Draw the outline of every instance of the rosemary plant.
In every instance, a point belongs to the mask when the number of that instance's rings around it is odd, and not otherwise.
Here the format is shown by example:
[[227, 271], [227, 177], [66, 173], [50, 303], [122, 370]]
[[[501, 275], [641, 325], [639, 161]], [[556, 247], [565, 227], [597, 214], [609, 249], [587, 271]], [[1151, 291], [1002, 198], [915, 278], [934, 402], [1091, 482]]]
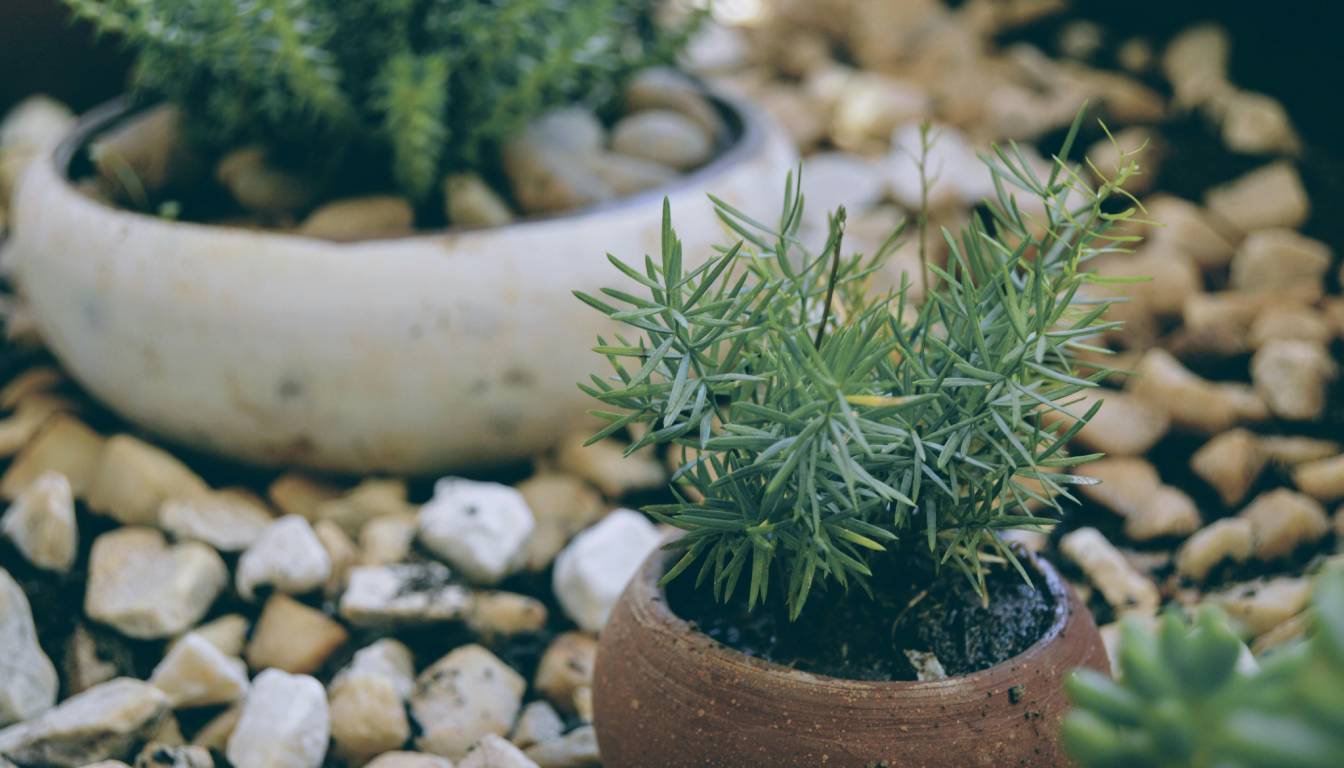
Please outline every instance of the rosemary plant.
[[1265, 768], [1337, 766], [1344, 753], [1344, 570], [1336, 568], [1319, 576], [1310, 617], [1310, 636], [1304, 641], [1269, 654], [1253, 672], [1242, 669], [1237, 660], [1246, 650], [1219, 609], [1206, 605], [1194, 626], [1188, 626], [1177, 614], [1167, 614], [1155, 634], [1132, 619], [1123, 625], [1117, 682], [1089, 669], [1075, 672], [1066, 688], [1076, 708], [1065, 718], [1062, 733], [1067, 750], [1084, 768]]
[[[628, 450], [667, 443], [683, 460], [673, 477], [676, 502], [646, 509], [654, 517], [686, 532], [670, 546], [683, 554], [663, 579], [665, 583], [698, 564], [697, 582], [725, 601], [744, 583], [750, 608], [780, 589], [795, 619], [818, 583], [867, 588], [874, 556], [928, 556], [969, 576], [983, 597], [986, 557], [1001, 558], [1026, 573], [1000, 534], [1007, 528], [1047, 526], [1052, 520], [1033, 510], [1055, 508], [1069, 486], [1090, 481], [1068, 470], [1095, 457], [1070, 455], [1065, 446], [1098, 407], [1067, 425], [1041, 416], [1065, 408], [1107, 373], [1078, 363], [1091, 338], [1114, 325], [1102, 318], [1110, 300], [1083, 290], [1099, 279], [1082, 268], [1090, 258], [1129, 241], [1107, 230], [1135, 210], [1107, 213], [1138, 164], [1129, 161], [1094, 187], [1061, 160], [1041, 179], [1015, 145], [986, 158], [998, 193], [958, 236], [943, 232], [951, 253], [945, 267], [930, 263], [937, 285], [917, 307], [907, 297], [907, 284], [887, 295], [874, 295], [868, 278], [904, 234], [898, 230], [871, 259], [844, 250], [845, 210], [830, 215], [828, 237], [818, 250], [807, 249], [798, 237], [804, 202], [798, 183], [787, 182], [779, 221], [768, 225], [713, 197], [719, 215], [740, 240], [694, 265], [685, 260], [665, 202], [660, 257], [634, 267], [608, 256], [632, 286], [577, 297], [640, 335], [598, 340], [597, 352], [608, 358], [615, 374], [579, 386], [606, 406], [593, 412], [608, 422], [594, 441], [636, 424], [648, 427]], [[1038, 213], [1026, 215], [1013, 193], [1035, 198]], [[1080, 123], [1075, 123], [1059, 156], [1067, 157]]]
[[217, 146], [256, 141], [284, 145], [286, 157], [304, 154], [312, 162], [351, 162], [350, 155], [387, 164], [396, 183], [411, 197], [424, 198], [448, 170], [478, 169], [492, 162], [497, 146], [528, 119], [551, 105], [577, 103], [601, 106], [613, 100], [624, 76], [644, 64], [671, 59], [688, 29], [663, 34], [654, 20], [655, 0], [249, 0], [65, 0], [76, 16], [119, 38], [136, 51], [134, 89], [144, 97], [170, 100], [184, 105], [197, 135]]

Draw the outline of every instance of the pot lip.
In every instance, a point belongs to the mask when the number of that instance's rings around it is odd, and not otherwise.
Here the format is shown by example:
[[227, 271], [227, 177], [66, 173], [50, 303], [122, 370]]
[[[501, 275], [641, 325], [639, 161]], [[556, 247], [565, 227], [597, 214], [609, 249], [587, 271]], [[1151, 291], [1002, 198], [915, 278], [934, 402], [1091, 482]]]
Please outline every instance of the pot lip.
[[[1019, 653], [990, 667], [967, 674], [934, 681], [889, 680], [885, 681], [857, 680], [801, 670], [749, 655], [717, 641], [695, 628], [671, 610], [665, 592], [657, 583], [671, 558], [677, 554], [661, 546], [647, 557], [622, 597], [640, 603], [637, 612], [657, 629], [678, 636], [683, 643], [694, 647], [695, 652], [707, 655], [734, 666], [748, 668], [767, 675], [787, 677], [828, 685], [891, 693], [911, 690], [976, 684], [982, 680], [990, 680], [1005, 667], [1028, 662], [1039, 656], [1060, 637], [1070, 623], [1086, 607], [1079, 604], [1072, 590], [1052, 564], [1035, 552], [1015, 547], [1019, 559], [1042, 578], [1054, 601], [1054, 618], [1049, 627], [1038, 640]], [[676, 538], [675, 533], [662, 543], [665, 544]]]
[[[461, 227], [421, 230], [406, 234], [353, 240], [333, 240], [285, 231], [265, 231], [260, 233], [243, 227], [184, 220], [166, 221], [150, 214], [116, 206], [90, 196], [79, 196], [110, 214], [144, 222], [214, 232], [236, 232], [297, 241], [317, 242], [338, 246], [355, 246], [379, 242], [428, 241], [470, 233], [514, 232], [648, 206], [674, 194], [694, 189], [707, 190], [719, 178], [760, 152], [771, 139], [771, 124], [760, 108], [746, 99], [716, 88], [705, 86], [705, 96], [736, 132], [734, 141], [706, 164], [663, 185], [573, 211], [528, 216], [506, 225], [494, 227]], [[70, 194], [77, 194], [70, 177], [70, 167], [77, 154], [97, 136], [128, 117], [151, 108], [156, 104], [135, 105], [128, 94], [122, 94], [86, 112], [66, 135], [52, 147], [46, 158], [59, 184]]]

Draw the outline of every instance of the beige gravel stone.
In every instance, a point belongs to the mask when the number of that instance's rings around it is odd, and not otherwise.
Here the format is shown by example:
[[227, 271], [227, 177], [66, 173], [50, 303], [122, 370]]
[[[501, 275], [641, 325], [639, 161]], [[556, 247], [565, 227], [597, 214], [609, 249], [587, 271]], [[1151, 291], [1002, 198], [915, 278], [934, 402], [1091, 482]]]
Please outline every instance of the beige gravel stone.
[[1162, 71], [1173, 87], [1177, 104], [1186, 108], [1196, 107], [1204, 103], [1226, 83], [1231, 44], [1228, 34], [1222, 26], [1214, 23], [1207, 23], [1188, 28], [1173, 38], [1163, 53], [1161, 61]]
[[166, 694], [173, 709], [232, 703], [245, 693], [249, 683], [246, 666], [240, 658], [227, 656], [202, 636], [195, 633], [189, 633], [177, 641], [153, 671], [149, 681]]
[[1298, 172], [1291, 162], [1279, 161], [1254, 170], [1237, 179], [1209, 190], [1205, 195], [1205, 205], [1223, 222], [1246, 233], [1269, 228], [1296, 228], [1306, 221], [1310, 211], [1310, 204]]
[[1194, 453], [1190, 461], [1191, 470], [1218, 492], [1224, 504], [1230, 507], [1240, 504], [1260, 474], [1268, 460], [1258, 437], [1246, 429], [1237, 428], [1215, 436]]
[[225, 751], [229, 738], [236, 726], [240, 717], [242, 709], [241, 703], [237, 703], [223, 711], [208, 721], [198, 730], [192, 740], [192, 744], [221, 752]]
[[510, 738], [513, 744], [521, 749], [525, 749], [535, 744], [557, 738], [562, 735], [565, 726], [562, 718], [555, 708], [545, 700], [537, 700], [526, 705], [519, 716]]
[[546, 623], [548, 613], [544, 603], [527, 595], [498, 591], [476, 591], [473, 596], [471, 602], [464, 615], [464, 619], [473, 631], [485, 637], [507, 636], [540, 630]]
[[296, 233], [306, 236], [341, 241], [350, 241], [391, 237], [408, 234], [414, 231], [414, 211], [409, 201], [401, 197], [389, 195], [373, 195], [334, 200], [320, 206], [305, 218], [298, 228]]
[[186, 539], [204, 542], [223, 552], [240, 552], [253, 544], [274, 520], [268, 510], [243, 493], [225, 490], [195, 494], [187, 497], [176, 497], [165, 500], [158, 509], [158, 525], [179, 540]]
[[129, 758], [137, 745], [156, 728], [168, 712], [168, 700], [162, 692], [147, 683], [127, 678], [119, 678], [94, 687], [65, 701], [35, 718], [0, 731], [0, 752], [21, 765], [38, 765], [53, 768], [76, 768], [103, 760]]
[[279, 477], [268, 487], [267, 494], [271, 502], [285, 515], [293, 514], [303, 517], [311, 522], [317, 520], [317, 510], [322, 503], [337, 498], [341, 495], [341, 491], [333, 486], [328, 485], [306, 475], [294, 472], [287, 472]]
[[600, 763], [600, 758], [595, 729], [590, 725], [585, 725], [571, 731], [560, 738], [538, 744], [528, 748], [525, 752], [526, 756], [535, 762], [538, 768], [596, 768]]
[[416, 744], [421, 750], [459, 760], [483, 737], [490, 734], [501, 736], [507, 734], [519, 711], [526, 682], [520, 675], [490, 652], [479, 645], [465, 645], [454, 650], [424, 670], [417, 679], [410, 703], [412, 713], [422, 730]]
[[1201, 207], [1195, 203], [1166, 194], [1158, 194], [1144, 200], [1144, 205], [1147, 210], [1145, 218], [1160, 224], [1147, 230], [1146, 239], [1149, 247], [1161, 252], [1175, 251], [1186, 254], [1201, 268], [1206, 270], [1224, 266], [1230, 262], [1236, 247], [1228, 236], [1215, 226]]
[[207, 641], [226, 656], [241, 656], [251, 624], [245, 616], [236, 613], [224, 615], [196, 627], [192, 632]]
[[139, 639], [163, 638], [179, 634], [196, 624], [207, 612], [227, 583], [228, 571], [220, 556], [211, 548], [198, 542], [185, 542], [170, 546], [159, 531], [147, 528], [125, 527], [101, 535], [93, 542], [84, 608], [90, 618], [110, 625], [127, 636]]
[[359, 564], [364, 556], [360, 549], [339, 525], [329, 520], [320, 520], [313, 526], [313, 531], [331, 563], [331, 569], [324, 585], [324, 594], [333, 597], [341, 594], [346, 588], [349, 570]]
[[1324, 508], [1316, 500], [1285, 488], [1280, 488], [1258, 495], [1238, 516], [1251, 522], [1255, 555], [1259, 560], [1269, 561], [1288, 556], [1298, 547], [1316, 542], [1326, 535], [1329, 527]]
[[1118, 550], [1096, 528], [1082, 528], [1065, 535], [1060, 542], [1060, 551], [1077, 564], [1100, 591], [1109, 604], [1120, 614], [1154, 615], [1160, 604], [1160, 595], [1156, 585], [1132, 567]]
[[1309, 611], [1304, 611], [1289, 618], [1258, 636], [1251, 645], [1252, 652], [1258, 656], [1297, 640], [1305, 635], [1312, 623]]
[[1344, 453], [1333, 457], [1303, 463], [1296, 466], [1292, 473], [1292, 481], [1300, 491], [1322, 502], [1332, 502], [1344, 498]]
[[78, 547], [78, 534], [72, 491], [68, 481], [60, 472], [45, 472], [21, 492], [0, 519], [0, 532], [12, 541], [21, 554], [32, 564], [42, 569], [67, 574], [74, 563]]
[[108, 438], [88, 487], [87, 502], [92, 511], [109, 516], [126, 525], [158, 525], [160, 504], [169, 499], [188, 498], [207, 493], [208, 488], [202, 479], [174, 456], [133, 436], [122, 434]]
[[518, 484], [517, 489], [523, 496], [535, 519], [535, 528], [524, 547], [523, 563], [526, 569], [534, 571], [542, 570], [549, 565], [573, 536], [599, 520], [606, 511], [601, 498], [591, 485], [576, 476], [552, 471], [542, 471]]
[[1182, 324], [1173, 335], [1173, 345], [1182, 351], [1210, 356], [1232, 356], [1250, 350], [1250, 330], [1261, 312], [1280, 300], [1272, 294], [1235, 291], [1220, 291], [1213, 293], [1197, 293], [1187, 297], [1182, 310]]
[[1344, 451], [1344, 444], [1335, 441], [1301, 436], [1275, 436], [1268, 435], [1259, 437], [1261, 446], [1268, 459], [1277, 464], [1290, 467], [1303, 463], [1331, 457]]
[[1250, 292], [1270, 292], [1308, 302], [1318, 300], [1324, 292], [1323, 279], [1332, 261], [1331, 250], [1325, 243], [1303, 236], [1290, 229], [1274, 228], [1251, 232], [1240, 245], [1231, 262], [1229, 279], [1232, 289]]
[[24, 592], [5, 569], [0, 568], [0, 727], [32, 718], [53, 706], [57, 697], [59, 681], [55, 667], [39, 644], [30, 604]]
[[10, 416], [0, 421], [0, 457], [10, 457], [22, 450], [38, 433], [54, 413], [74, 411], [73, 404], [63, 398], [41, 393], [28, 396], [18, 404]]
[[381, 565], [402, 562], [409, 554], [417, 532], [417, 516], [410, 513], [400, 513], [379, 516], [367, 522], [360, 531], [359, 540], [359, 563], [366, 565]]
[[320, 611], [303, 604], [283, 594], [275, 594], [269, 598], [263, 609], [245, 652], [248, 665], [255, 670], [274, 668], [295, 674], [308, 674], [317, 671], [350, 637], [343, 626]]
[[363, 481], [341, 497], [319, 502], [314, 511], [316, 520], [329, 520], [340, 526], [352, 539], [356, 539], [365, 523], [380, 516], [394, 514], [414, 513], [416, 508], [407, 501], [406, 482], [400, 479], [371, 478]]
[[365, 768], [453, 768], [453, 762], [443, 757], [418, 752], [394, 751], [384, 753], [366, 764]]
[[533, 685], [536, 690], [562, 712], [573, 712], [574, 691], [581, 687], [591, 687], [593, 677], [593, 670], [597, 652], [597, 640], [591, 635], [579, 632], [567, 632], [556, 637], [544, 653], [539, 663]]
[[1255, 388], [1273, 412], [1281, 418], [1293, 420], [1312, 420], [1318, 418], [1325, 408], [1328, 383], [1338, 375], [1338, 368], [1325, 348], [1313, 343], [1293, 340], [1276, 340], [1267, 343], [1256, 352], [1251, 362], [1251, 373]]
[[1150, 349], [1140, 360], [1128, 385], [1128, 392], [1155, 407], [1166, 410], [1173, 424], [1193, 431], [1213, 434], [1224, 431], [1235, 425], [1239, 419], [1236, 403], [1230, 402], [1226, 391], [1191, 372], [1167, 351], [1160, 349]]
[[[1157, 407], [1138, 397], [1114, 390], [1091, 389], [1082, 391], [1070, 399], [1072, 403], [1064, 408], [1076, 418], [1082, 417], [1097, 401], [1104, 401], [1099, 411], [1074, 437], [1074, 441], [1091, 451], [1103, 452], [1109, 456], [1134, 456], [1144, 454], [1165, 435], [1170, 425], [1170, 419], [1165, 409]], [[1073, 423], [1073, 419], [1066, 419], [1056, 412], [1047, 412], [1047, 423], [1065, 422], [1065, 429]]]
[[25, 399], [48, 391], [61, 385], [65, 380], [65, 376], [58, 368], [42, 365], [29, 368], [11, 378], [0, 390], [0, 409], [7, 410], [15, 409]]
[[288, 215], [310, 208], [318, 197], [318, 189], [313, 181], [275, 166], [268, 160], [262, 147], [254, 145], [232, 150], [219, 160], [215, 169], [215, 178], [243, 208], [262, 215]]
[[1279, 577], [1270, 579], [1258, 579], [1238, 584], [1208, 595], [1208, 601], [1223, 608], [1231, 618], [1239, 623], [1250, 637], [1256, 637], [1276, 627], [1304, 609], [1310, 601], [1311, 585], [1307, 579], [1295, 577]]
[[501, 226], [512, 222], [515, 218], [514, 213], [499, 194], [474, 173], [449, 174], [444, 180], [443, 187], [445, 217], [452, 227], [479, 228]]
[[925, 119], [929, 116], [929, 96], [924, 90], [911, 83], [878, 73], [864, 71], [851, 76], [837, 96], [830, 131], [831, 138], [838, 147], [853, 152], [878, 154], [886, 150], [893, 130], [900, 126]]
[[199, 746], [183, 745], [170, 745], [155, 741], [151, 741], [142, 748], [134, 763], [134, 768], [214, 768], [214, 761], [208, 750]]
[[495, 734], [488, 734], [477, 743], [468, 755], [459, 762], [458, 768], [538, 768], [537, 764], [514, 745]]
[[1301, 151], [1301, 142], [1285, 109], [1279, 101], [1265, 94], [1239, 90], [1234, 90], [1216, 98], [1213, 107], [1222, 122], [1222, 133], [1224, 144], [1232, 151], [1247, 154], [1281, 154], [1294, 155]]
[[1176, 563], [1178, 573], [1192, 581], [1202, 581], [1216, 565], [1226, 560], [1242, 564], [1251, 557], [1253, 546], [1253, 529], [1250, 521], [1240, 518], [1226, 518], [1214, 522], [1194, 533], [1177, 552]]
[[58, 472], [67, 478], [76, 497], [82, 497], [93, 477], [103, 449], [104, 439], [77, 419], [65, 414], [55, 414], [50, 417], [28, 445], [20, 452], [0, 479], [0, 497], [12, 501], [39, 476], [48, 471]]
[[1145, 541], [1163, 537], [1185, 535], [1197, 529], [1200, 523], [1199, 513], [1192, 500], [1182, 490], [1162, 484], [1155, 468], [1147, 460], [1131, 457], [1114, 457], [1096, 461], [1083, 468], [1083, 473], [1100, 481], [1097, 485], [1082, 486], [1080, 490], [1087, 496], [1125, 518], [1125, 532], [1127, 537], [1136, 541]]
[[81, 622], [76, 624], [65, 644], [61, 665], [61, 675], [64, 695], [70, 696], [129, 673], [134, 666], [130, 650], [114, 632], [95, 630]]
[[614, 439], [605, 439], [584, 448], [587, 433], [576, 433], [565, 439], [558, 448], [555, 459], [557, 468], [581, 478], [596, 486], [608, 498], [618, 498], [629, 492], [660, 487], [666, 482], [667, 476], [662, 466], [649, 451], [640, 451], [628, 457], [624, 455], [627, 446]]
[[1299, 304], [1286, 303], [1268, 306], [1256, 316], [1248, 332], [1248, 343], [1251, 348], [1258, 349], [1271, 341], [1280, 340], [1297, 340], [1324, 346], [1330, 342], [1334, 334], [1324, 315], [1317, 309]]
[[410, 726], [405, 710], [403, 698], [399, 695], [396, 682], [381, 675], [362, 672], [343, 674], [331, 684], [328, 691], [334, 754], [352, 765], [361, 765], [374, 756], [401, 747], [410, 738]]

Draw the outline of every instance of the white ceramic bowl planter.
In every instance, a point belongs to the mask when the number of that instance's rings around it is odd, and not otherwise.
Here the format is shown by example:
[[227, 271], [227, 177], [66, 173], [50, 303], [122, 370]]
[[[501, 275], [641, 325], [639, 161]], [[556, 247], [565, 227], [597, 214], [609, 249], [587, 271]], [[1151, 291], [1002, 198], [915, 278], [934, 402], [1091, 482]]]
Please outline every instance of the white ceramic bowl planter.
[[613, 281], [607, 250], [628, 260], [658, 251], [661, 197], [669, 196], [688, 257], [727, 239], [704, 195], [707, 190], [750, 210], [776, 204], [776, 192], [795, 156], [783, 135], [749, 105], [720, 99], [723, 114], [738, 130], [736, 143], [715, 160], [672, 185], [577, 213], [491, 229], [440, 232], [343, 244], [294, 235], [170, 221], [104, 205], [78, 192], [67, 176], [72, 156], [127, 113], [115, 104], [90, 114], [45, 162], [34, 163], [23, 180], [14, 209], [14, 272], [50, 348], [81, 384], [125, 417], [178, 442], [260, 464], [296, 464], [331, 470], [424, 473], [522, 458], [545, 448], [583, 417], [588, 400], [574, 385], [597, 367], [588, 351], [597, 335], [612, 330], [603, 317], [571, 296], [574, 288], [594, 292]]

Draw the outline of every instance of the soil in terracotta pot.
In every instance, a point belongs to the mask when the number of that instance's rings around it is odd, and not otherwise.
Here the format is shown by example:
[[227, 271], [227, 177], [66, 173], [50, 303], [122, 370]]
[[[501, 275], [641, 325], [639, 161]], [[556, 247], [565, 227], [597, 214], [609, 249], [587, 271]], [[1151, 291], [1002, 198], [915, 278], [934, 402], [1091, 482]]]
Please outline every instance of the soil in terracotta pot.
[[680, 578], [667, 586], [670, 609], [714, 640], [754, 657], [801, 670], [845, 679], [878, 681], [917, 680], [916, 670], [905, 651], [932, 652], [950, 677], [987, 669], [1024, 651], [1042, 637], [1055, 619], [1054, 600], [1042, 583], [1027, 584], [1017, 572], [1007, 567], [993, 567], [987, 575], [988, 605], [983, 603], [966, 577], [946, 569], [938, 579], [928, 570], [911, 573], [908, 561], [876, 572], [870, 597], [856, 588], [849, 593], [813, 594], [797, 621], [790, 621], [781, 601], [774, 600], [748, 613], [742, 593], [726, 604], [717, 603], [709, 591], [694, 589], [694, 578]]

